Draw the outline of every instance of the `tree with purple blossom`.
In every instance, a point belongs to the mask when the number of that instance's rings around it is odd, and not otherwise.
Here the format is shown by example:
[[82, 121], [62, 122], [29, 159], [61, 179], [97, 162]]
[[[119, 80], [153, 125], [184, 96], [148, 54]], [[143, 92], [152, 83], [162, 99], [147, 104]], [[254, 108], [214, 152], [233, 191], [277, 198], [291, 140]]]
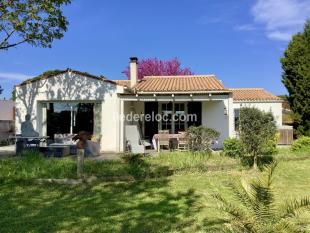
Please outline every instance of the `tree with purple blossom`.
[[[138, 68], [138, 79], [140, 80], [145, 76], [162, 76], [183, 75], [193, 75], [192, 71], [188, 67], [182, 68], [181, 65], [180, 61], [176, 58], [174, 58], [170, 60], [160, 60], [156, 58], [151, 58], [147, 59], [143, 59], [139, 61]], [[122, 73], [124, 73], [130, 80], [130, 71], [128, 66]]]

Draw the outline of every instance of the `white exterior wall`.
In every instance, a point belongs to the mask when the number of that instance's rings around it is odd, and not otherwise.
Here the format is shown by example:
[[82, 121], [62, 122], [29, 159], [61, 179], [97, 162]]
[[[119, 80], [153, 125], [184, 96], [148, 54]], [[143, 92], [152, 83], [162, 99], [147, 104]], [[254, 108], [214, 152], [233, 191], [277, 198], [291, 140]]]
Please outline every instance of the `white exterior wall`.
[[233, 107], [234, 105], [234, 109], [239, 109], [243, 107], [254, 107], [260, 110], [267, 112], [271, 112], [273, 115], [276, 122], [277, 127], [281, 127], [282, 125], [282, 102], [234, 102]]
[[120, 151], [120, 135], [119, 133], [120, 129], [119, 118], [121, 107], [121, 102], [117, 95], [119, 93], [123, 91], [123, 87], [111, 83], [98, 80], [71, 72], [67, 72], [59, 75], [24, 85], [16, 87], [16, 127], [17, 133], [20, 133], [21, 122], [25, 120], [25, 116], [28, 112], [30, 115], [35, 129], [42, 135], [46, 134], [46, 128], [44, 127], [46, 119], [43, 109], [45, 101], [49, 102], [58, 101], [101, 102], [102, 106], [102, 114], [101, 127], [102, 131], [101, 146], [101, 150], [106, 151]]
[[206, 101], [202, 102], [202, 125], [204, 125], [208, 127], [216, 130], [220, 132], [219, 143], [216, 147], [222, 148], [222, 143], [224, 139], [235, 136], [234, 135], [234, 121], [233, 104], [231, 95], [227, 99], [220, 101]]

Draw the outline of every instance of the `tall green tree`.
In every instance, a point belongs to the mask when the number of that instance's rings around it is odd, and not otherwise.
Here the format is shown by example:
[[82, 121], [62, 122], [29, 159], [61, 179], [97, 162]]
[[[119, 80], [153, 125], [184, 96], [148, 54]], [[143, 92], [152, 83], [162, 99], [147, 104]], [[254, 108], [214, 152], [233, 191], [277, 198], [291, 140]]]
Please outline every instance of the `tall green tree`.
[[297, 137], [303, 135], [310, 136], [310, 19], [305, 23], [304, 31], [295, 35], [284, 53], [284, 57], [281, 60], [283, 70], [282, 81], [287, 89], [289, 94], [288, 99], [291, 108], [293, 112], [295, 134]]
[[0, 50], [6, 50], [24, 43], [28, 43], [34, 46], [41, 47], [51, 47], [52, 43], [54, 39], [61, 39], [67, 29], [68, 22], [63, 14], [61, 7], [64, 5], [71, 3], [71, 0], [0, 0]]

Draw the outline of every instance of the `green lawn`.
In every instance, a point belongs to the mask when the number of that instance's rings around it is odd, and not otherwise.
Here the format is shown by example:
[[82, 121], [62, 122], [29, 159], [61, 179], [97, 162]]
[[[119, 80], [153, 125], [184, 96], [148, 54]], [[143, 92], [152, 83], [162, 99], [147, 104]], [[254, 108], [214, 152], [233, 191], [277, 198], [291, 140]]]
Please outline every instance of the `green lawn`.
[[[171, 153], [167, 153], [155, 158], [147, 158], [132, 164], [120, 161], [95, 163], [88, 161], [85, 166], [87, 175], [93, 174], [99, 177], [116, 176], [131, 176], [135, 180], [130, 182], [107, 182], [99, 181], [95, 183], [75, 186], [48, 184], [44, 185], [35, 184], [34, 179], [44, 177], [48, 178], [55, 177], [59, 178], [75, 176], [75, 163], [68, 159], [58, 160], [34, 159], [29, 161], [19, 158], [0, 160], [0, 232], [136, 232], [219, 232], [223, 229], [222, 214], [216, 208], [216, 203], [210, 195], [215, 192], [220, 192], [229, 199], [233, 196], [227, 185], [235, 179], [254, 177], [256, 172], [240, 166], [237, 160], [216, 155], [210, 156]], [[285, 150], [281, 150], [278, 167], [274, 179], [274, 185], [277, 195], [277, 201], [282, 201], [287, 198], [310, 195], [310, 153], [292, 155]], [[301, 219], [301, 223], [310, 230], [310, 214], [304, 214]], [[291, 158], [299, 158], [299, 160], [287, 160]], [[30, 161], [33, 165], [29, 166]]]

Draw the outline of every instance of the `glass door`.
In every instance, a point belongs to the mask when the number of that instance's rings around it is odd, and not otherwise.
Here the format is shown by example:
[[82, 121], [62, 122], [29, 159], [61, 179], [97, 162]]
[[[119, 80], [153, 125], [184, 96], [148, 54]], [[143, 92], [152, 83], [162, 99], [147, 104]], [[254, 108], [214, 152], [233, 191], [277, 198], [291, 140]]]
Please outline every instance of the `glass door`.
[[50, 139], [54, 139], [54, 135], [57, 134], [69, 134], [71, 129], [71, 106], [67, 103], [49, 103], [47, 109], [47, 135]]
[[179, 133], [181, 131], [185, 131], [186, 127], [186, 119], [185, 104], [183, 103], [175, 103], [174, 106], [175, 115], [174, 116], [174, 129], [175, 133]]
[[[159, 125], [158, 121], [155, 120], [157, 119], [152, 119], [146, 120], [145, 118], [144, 125], [144, 135], [146, 139], [152, 139], [154, 134], [156, 134], [158, 133]], [[157, 116], [159, 108], [158, 102], [145, 102], [145, 115], [153, 116]]]
[[77, 133], [81, 131], [86, 131], [92, 133], [93, 133], [94, 127], [94, 104], [92, 103], [79, 103], [74, 107], [73, 122], [73, 133]]
[[47, 112], [47, 136], [54, 140], [54, 134], [68, 134], [77, 133], [80, 131], [86, 131], [92, 133], [94, 132], [94, 103], [83, 103], [61, 102], [55, 102], [53, 103], [48, 103]]
[[170, 133], [177, 133], [181, 131], [185, 131], [186, 127], [187, 127], [186, 116], [186, 107], [185, 103], [174, 103], [170, 102], [168, 103], [161, 103], [160, 107], [161, 107], [162, 120], [160, 123], [160, 129], [165, 130], [169, 130]]
[[173, 105], [170, 101], [170, 103], [162, 103], [161, 108], [162, 119], [161, 124], [161, 129], [164, 130], [169, 130], [170, 133], [172, 133], [172, 119], [173, 109]]

